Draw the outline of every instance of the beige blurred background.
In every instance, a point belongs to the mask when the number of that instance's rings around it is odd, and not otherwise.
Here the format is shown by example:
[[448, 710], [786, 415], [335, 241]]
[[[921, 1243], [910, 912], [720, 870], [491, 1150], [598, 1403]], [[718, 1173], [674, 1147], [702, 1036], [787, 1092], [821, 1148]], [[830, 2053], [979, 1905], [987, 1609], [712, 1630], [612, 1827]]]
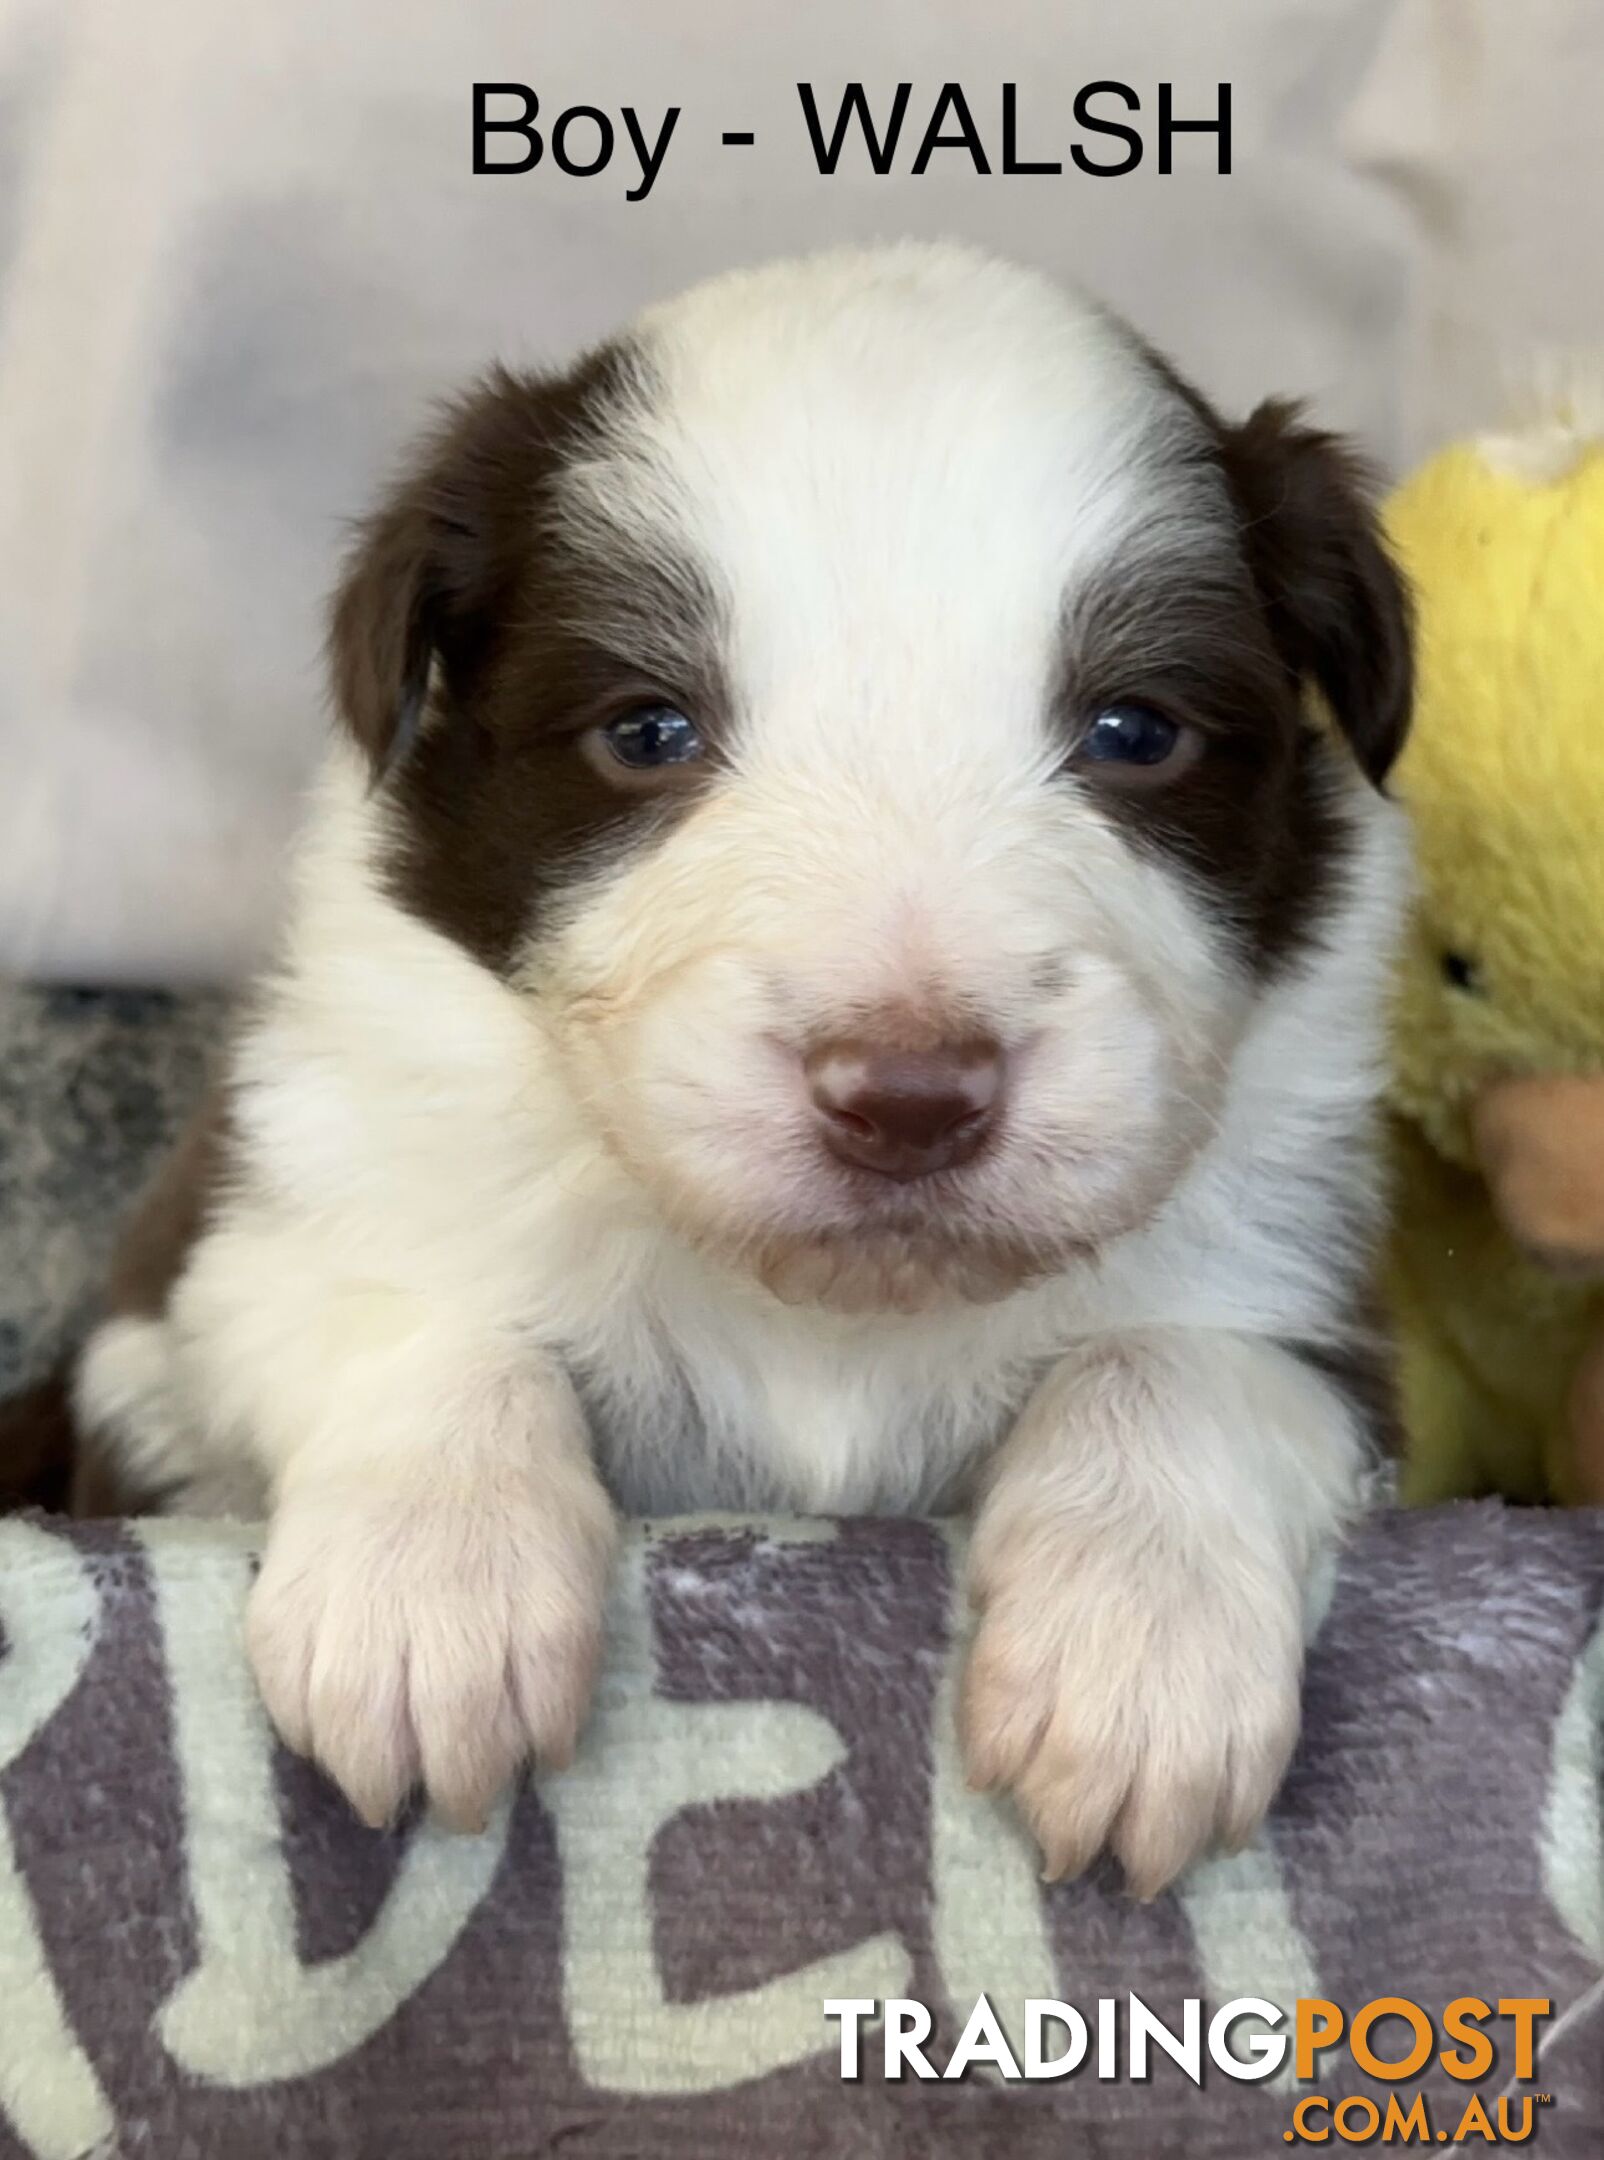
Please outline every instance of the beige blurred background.
[[[1604, 347], [1604, 0], [991, 0], [822, 0], [790, 9], [728, 0], [278, 0], [250, 9], [203, 0], [0, 0], [0, 969], [77, 981], [226, 979], [263, 947], [295, 802], [326, 724], [318, 669], [319, 609], [342, 533], [435, 395], [487, 360], [558, 359], [649, 300], [707, 272], [797, 247], [907, 233], [961, 235], [1085, 281], [1126, 312], [1231, 409], [1289, 389], [1397, 468], [1452, 432], [1497, 417], [1507, 384], [1545, 357]], [[880, 96], [909, 79], [916, 126], [946, 79], [961, 82], [995, 152], [1002, 83], [1020, 84], [1023, 153], [1067, 158], [1076, 88], [1102, 77], [1139, 89], [1149, 153], [1126, 178], [979, 176], [949, 152], [921, 179], [873, 176], [860, 153], [828, 180], [814, 170], [794, 85], [811, 80], [828, 111], [849, 78]], [[623, 174], [473, 176], [469, 88], [475, 79], [533, 83], [547, 115], [570, 103], [684, 109], [662, 175], [645, 203], [625, 203]], [[1155, 170], [1152, 102], [1164, 79], [1184, 116], [1212, 111], [1218, 82], [1233, 84], [1234, 172], [1218, 176], [1210, 138], [1182, 138], [1171, 178]], [[753, 128], [754, 149], [720, 148], [724, 128]]]

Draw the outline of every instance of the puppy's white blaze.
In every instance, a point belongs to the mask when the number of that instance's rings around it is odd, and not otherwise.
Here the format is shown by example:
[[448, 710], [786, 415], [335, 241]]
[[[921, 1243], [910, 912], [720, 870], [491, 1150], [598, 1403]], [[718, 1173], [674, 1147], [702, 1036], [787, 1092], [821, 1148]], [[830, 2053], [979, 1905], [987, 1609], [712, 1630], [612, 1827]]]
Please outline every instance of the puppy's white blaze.
[[[847, 253], [814, 261], [804, 281], [782, 266], [717, 281], [647, 316], [643, 349], [665, 392], [630, 449], [654, 471], [648, 516], [674, 518], [671, 534], [719, 572], [743, 710], [763, 718], [742, 746], [747, 757], [816, 770], [821, 755], [849, 777], [867, 752], [898, 761], [899, 794], [910, 778], [904, 752], [975, 781], [978, 739], [991, 742], [1002, 770], [1019, 769], [1043, 748], [1043, 699], [1061, 597], [1119, 544], [1142, 547], [1145, 530], [1225, 513], [1205, 475], [1178, 495], [1164, 457], [1187, 418], [1130, 364], [1129, 339], [1096, 309], [1034, 274], [958, 250], [907, 249], [892, 257]], [[766, 484], [750, 485], [759, 458]]]

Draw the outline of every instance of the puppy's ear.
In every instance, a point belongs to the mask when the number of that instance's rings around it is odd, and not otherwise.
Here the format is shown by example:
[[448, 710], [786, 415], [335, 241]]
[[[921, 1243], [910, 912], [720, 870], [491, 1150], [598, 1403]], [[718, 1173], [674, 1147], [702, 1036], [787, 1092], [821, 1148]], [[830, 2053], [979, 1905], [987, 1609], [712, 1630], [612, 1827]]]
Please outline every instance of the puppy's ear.
[[360, 526], [331, 605], [327, 649], [334, 702], [340, 719], [364, 749], [377, 776], [403, 751], [425, 703], [436, 666], [452, 692], [464, 688], [518, 571], [518, 534], [532, 516], [531, 498], [541, 440], [539, 383], [498, 370], [450, 409], [443, 423], [372, 515]]
[[1261, 405], [1241, 426], [1223, 430], [1221, 453], [1242, 521], [1243, 541], [1277, 646], [1292, 673], [1317, 685], [1367, 777], [1380, 787], [1402, 748], [1409, 724], [1413, 686], [1411, 606], [1405, 582], [1384, 546], [1364, 465], [1339, 438], [1300, 424], [1297, 406], [1275, 400]]

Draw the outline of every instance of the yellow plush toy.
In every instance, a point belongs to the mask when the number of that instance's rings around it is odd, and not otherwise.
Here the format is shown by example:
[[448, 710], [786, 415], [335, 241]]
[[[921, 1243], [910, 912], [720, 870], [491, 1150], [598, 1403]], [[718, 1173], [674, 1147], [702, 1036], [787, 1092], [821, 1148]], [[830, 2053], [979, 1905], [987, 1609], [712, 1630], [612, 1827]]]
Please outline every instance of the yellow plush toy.
[[1604, 403], [1596, 427], [1571, 407], [1543, 426], [1449, 448], [1410, 479], [1388, 506], [1391, 539], [1416, 588], [1420, 634], [1417, 718], [1396, 782], [1416, 827], [1422, 889], [1399, 980], [1392, 1097], [1399, 1180], [1389, 1286], [1399, 1333], [1406, 1497], [1421, 1502], [1474, 1492], [1604, 1501]]

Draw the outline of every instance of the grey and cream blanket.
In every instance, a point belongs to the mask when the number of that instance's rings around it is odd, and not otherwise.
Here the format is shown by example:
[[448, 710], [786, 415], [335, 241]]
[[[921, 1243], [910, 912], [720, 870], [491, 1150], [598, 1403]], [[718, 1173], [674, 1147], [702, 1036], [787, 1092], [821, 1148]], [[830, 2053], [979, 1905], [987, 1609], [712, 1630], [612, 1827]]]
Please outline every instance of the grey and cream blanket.
[[[1604, 2151], [1604, 1887], [1600, 1763], [1604, 1681], [1604, 1520], [1516, 1515], [1490, 1505], [1374, 1520], [1348, 1555], [1311, 1661], [1305, 1741], [1268, 1832], [1251, 1852], [1209, 1863], [1152, 1906], [1132, 1904], [1111, 1874], [1048, 1889], [1003, 1807], [964, 1790], [951, 1740], [950, 1697], [961, 1638], [950, 1539], [938, 1525], [656, 1525], [634, 1539], [618, 1589], [601, 1706], [574, 1769], [528, 1788], [476, 1838], [412, 1822], [385, 1836], [362, 1830], [312, 1771], [275, 1749], [241, 1657], [240, 1614], [252, 1562], [249, 1536], [191, 1524], [74, 1532], [35, 1518], [0, 1525], [0, 2154], [330, 2160], [514, 2160], [573, 2151], [607, 2160], [984, 2160], [984, 2156], [1247, 2160], [1282, 2150], [1299, 2096], [1389, 2092], [1334, 2050], [1317, 2084], [1188, 2077], [1158, 2054], [1146, 2079], [1097, 2077], [1096, 2055], [1063, 2080], [883, 2078], [878, 2034], [865, 2028], [862, 2076], [845, 2082], [827, 2000], [917, 1999], [932, 2009], [937, 2069], [982, 1992], [1016, 2043], [1028, 1999], [1095, 2007], [1134, 1993], [1179, 2032], [1186, 2002], [1328, 2000], [1352, 2014], [1380, 1996], [1405, 1996], [1434, 2018], [1459, 1997], [1546, 1999], [1534, 2079], [1516, 2083], [1508, 2025], [1494, 2072], [1471, 2088], [1432, 2068], [1395, 2088], [1451, 2131], [1475, 2090], [1494, 2119], [1500, 2092], [1552, 2095], [1533, 2115], [1540, 2151], [1574, 2160]], [[1375, 2039], [1388, 2057], [1407, 2052], [1402, 2029]]]
[[[1005, 1806], [963, 1789], [949, 1703], [963, 1637], [953, 1532], [931, 1524], [656, 1524], [636, 1534], [619, 1579], [599, 1711], [573, 1770], [530, 1786], [475, 1839], [411, 1820], [385, 1836], [362, 1830], [312, 1771], [275, 1748], [246, 1674], [239, 1631], [254, 1539], [214, 1526], [0, 1522], [0, 2156], [260, 2160], [518, 2160], [569, 2152], [611, 2160], [1254, 2160], [1327, 2133], [1337, 2103], [1425, 2102], [1409, 2138], [1451, 2144], [1473, 2097], [1555, 2160], [1604, 2155], [1604, 1516], [1507, 1511], [1492, 1504], [1372, 1519], [1344, 1558], [1309, 1665], [1306, 1733], [1288, 1785], [1256, 1848], [1209, 1863], [1152, 1906], [1133, 1905], [1111, 1872], [1047, 1889]], [[0, 991], [0, 1387], [28, 1375], [68, 1324], [116, 1207], [194, 1088], [213, 1013], [168, 1001]], [[1533, 2076], [1519, 2077], [1511, 2017], [1491, 2021], [1497, 2061], [1468, 2083], [1430, 2060], [1395, 2084], [1330, 2047], [1313, 2082], [1187, 2074], [1158, 2049], [1139, 2078], [1129, 2060], [1133, 1994], [1171, 2029], [1252, 1996], [1273, 2016], [1322, 1998], [1351, 2018], [1380, 1997], [1403, 1997], [1439, 2025], [1450, 2002], [1546, 2001]], [[861, 2075], [845, 2081], [830, 2000], [927, 2004], [937, 2073], [981, 1994], [1019, 2054], [1027, 2000], [1078, 2008], [1093, 2029], [1087, 2060], [1062, 2079], [884, 2077], [879, 2024], [864, 2019]], [[1114, 2075], [1099, 2076], [1098, 2004], [1115, 2004]], [[1410, 2034], [1395, 2018], [1374, 2030], [1379, 2055], [1402, 2057]], [[1241, 2018], [1231, 2044], [1244, 2055], [1274, 2024]]]

